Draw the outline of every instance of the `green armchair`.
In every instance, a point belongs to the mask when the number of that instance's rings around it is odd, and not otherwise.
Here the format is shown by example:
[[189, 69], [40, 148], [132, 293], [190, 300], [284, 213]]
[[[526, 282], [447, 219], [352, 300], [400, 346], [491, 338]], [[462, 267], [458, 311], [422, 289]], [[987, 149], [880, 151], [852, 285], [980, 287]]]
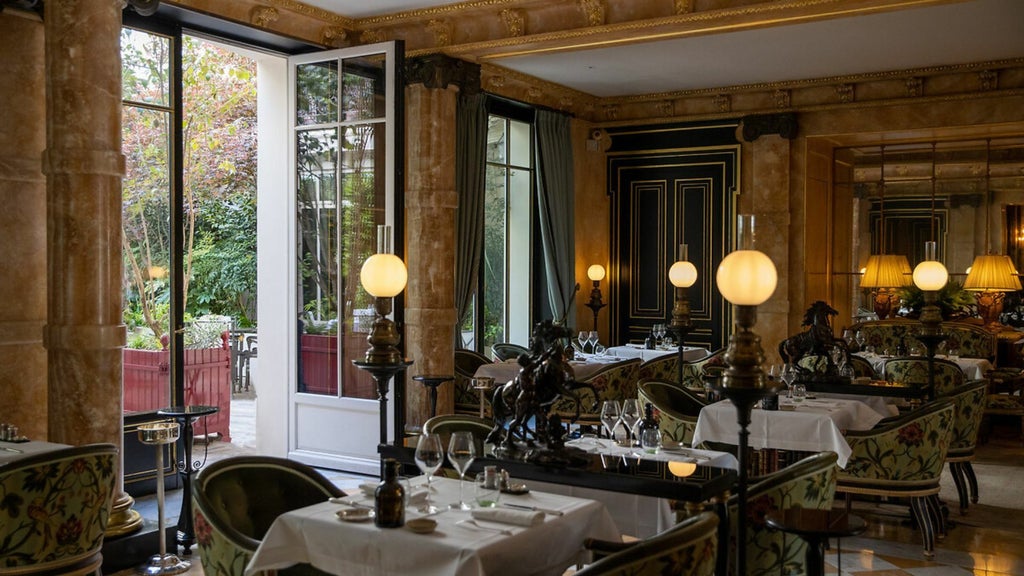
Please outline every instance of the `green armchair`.
[[[886, 360], [882, 370], [884, 379], [894, 382], [898, 382], [912, 385], [918, 388], [927, 389], [929, 384], [929, 364], [927, 359], [922, 357], [900, 357]], [[944, 395], [966, 383], [966, 377], [962, 369], [955, 362], [939, 358], [933, 358], [935, 390], [931, 391], [932, 396]]]
[[968, 507], [968, 485], [970, 489], [970, 501], [978, 503], [978, 484], [972, 465], [982, 420], [985, 414], [987, 385], [986, 380], [973, 380], [949, 392], [948, 396], [956, 403], [955, 417], [950, 444], [946, 457], [951, 475], [957, 489], [961, 515], [966, 514]]
[[668, 382], [653, 380], [641, 380], [638, 389], [638, 397], [642, 408], [648, 402], [654, 407], [663, 437], [687, 445], [691, 445], [698, 417], [706, 402], [689, 390]]
[[36, 575], [51, 574], [73, 575], [100, 574], [104, 533], [108, 525], [113, 494], [116, 485], [119, 457], [116, 446], [109, 444], [92, 444], [36, 454], [0, 466], [0, 574]]
[[456, 377], [454, 383], [454, 412], [461, 414], [479, 414], [479, 391], [473, 388], [471, 381], [477, 369], [481, 366], [492, 362], [490, 358], [473, 350], [465, 349], [455, 349], [454, 354], [454, 371]]
[[[242, 576], [246, 566], [272, 523], [282, 513], [346, 494], [311, 467], [287, 459], [265, 456], [241, 456], [214, 462], [202, 469], [196, 477], [192, 489], [196, 539], [204, 575], [209, 576]], [[278, 572], [282, 575], [319, 575], [324, 573], [308, 565], [298, 565]]]
[[495, 425], [492, 420], [464, 414], [447, 414], [433, 417], [424, 422], [423, 431], [428, 434], [434, 433], [440, 436], [443, 451], [447, 449], [451, 433], [458, 431], [470, 431], [477, 443], [476, 447], [478, 454], [482, 455], [485, 441]]
[[[787, 467], [763, 477], [747, 489], [747, 522], [746, 563], [748, 574], [757, 575], [796, 573], [806, 573], [805, 559], [807, 543], [797, 536], [774, 530], [767, 526], [764, 518], [771, 512], [797, 507], [813, 509], [828, 509], [832, 507], [836, 487], [837, 455], [833, 452], [821, 452], [807, 457]], [[736, 540], [738, 532], [737, 515], [737, 498], [734, 494], [729, 501], [730, 533], [729, 574], [734, 574], [736, 569], [734, 565]]]
[[955, 402], [949, 398], [939, 398], [901, 417], [889, 420], [868, 431], [847, 431], [846, 438], [852, 452], [846, 467], [838, 473], [836, 491], [845, 494], [848, 509], [853, 495], [865, 495], [909, 498], [913, 515], [922, 534], [925, 557], [934, 557], [934, 543], [937, 529], [941, 535], [945, 529], [938, 499], [940, 477], [949, 446], [955, 418]]
[[[600, 426], [600, 411], [602, 403], [607, 400], [619, 400], [637, 397], [637, 387], [640, 359], [635, 358], [610, 364], [578, 383], [583, 385], [576, 390], [579, 396], [580, 415], [577, 422], [584, 425], [593, 425]], [[555, 401], [550, 412], [559, 415], [565, 423], [575, 418], [575, 402], [570, 398], [564, 396]]]
[[576, 572], [576, 576], [659, 576], [667, 574], [683, 576], [710, 576], [714, 574], [718, 543], [717, 529], [720, 520], [714, 513], [705, 512], [682, 521], [666, 531], [641, 541], [628, 543], [588, 541], [586, 547], [609, 553], [599, 560]]
[[639, 368], [638, 378], [640, 381], [647, 380], [656, 380], [677, 383], [679, 378], [678, 367], [678, 354], [666, 354], [643, 362]]

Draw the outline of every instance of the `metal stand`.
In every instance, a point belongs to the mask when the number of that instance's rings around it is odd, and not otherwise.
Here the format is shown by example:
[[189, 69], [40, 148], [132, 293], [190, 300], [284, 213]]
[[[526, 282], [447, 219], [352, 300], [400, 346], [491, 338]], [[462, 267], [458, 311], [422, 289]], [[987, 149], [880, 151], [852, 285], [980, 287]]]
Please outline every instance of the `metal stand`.
[[165, 502], [163, 446], [176, 442], [179, 436], [179, 424], [175, 422], [161, 422], [141, 425], [138, 428], [139, 439], [142, 443], [156, 446], [157, 493], [159, 554], [151, 557], [149, 563], [139, 567], [138, 573], [148, 575], [178, 574], [188, 571], [191, 566], [190, 562], [179, 558], [176, 554], [168, 554], [167, 549], [164, 506]]
[[192, 448], [194, 436], [193, 423], [198, 417], [206, 416], [217, 412], [220, 408], [213, 406], [197, 405], [195, 406], [178, 406], [165, 408], [157, 411], [157, 415], [174, 418], [182, 430], [183, 459], [176, 465], [183, 481], [183, 494], [178, 523], [177, 544], [183, 547], [183, 555], [191, 555], [191, 547], [195, 542], [194, 522], [193, 518], [191, 493], [192, 477], [205, 462], [192, 462]]
[[[395, 374], [406, 369], [413, 364], [412, 360], [407, 359], [392, 363], [382, 363], [353, 360], [353, 364], [358, 368], [369, 372], [376, 382], [380, 414], [379, 445], [387, 444], [387, 425], [388, 421], [387, 404], [387, 396], [389, 389], [389, 382]], [[384, 471], [383, 467], [384, 463], [382, 458], [381, 463], [381, 478], [383, 478]]]
[[436, 416], [437, 400], [437, 388], [442, 384], [449, 381], [453, 381], [455, 377], [451, 375], [421, 375], [413, 376], [413, 380], [416, 380], [429, 389], [430, 405], [430, 417]]

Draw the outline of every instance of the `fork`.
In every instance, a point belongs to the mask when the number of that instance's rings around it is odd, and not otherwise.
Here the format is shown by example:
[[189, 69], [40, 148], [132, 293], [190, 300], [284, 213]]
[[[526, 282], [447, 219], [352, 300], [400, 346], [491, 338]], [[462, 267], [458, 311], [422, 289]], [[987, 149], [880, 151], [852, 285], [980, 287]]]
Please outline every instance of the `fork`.
[[458, 521], [457, 524], [470, 524], [477, 528], [482, 530], [494, 532], [504, 535], [509, 536], [513, 535], [512, 531], [505, 529], [484, 526], [476, 522], [474, 518], [471, 518]]

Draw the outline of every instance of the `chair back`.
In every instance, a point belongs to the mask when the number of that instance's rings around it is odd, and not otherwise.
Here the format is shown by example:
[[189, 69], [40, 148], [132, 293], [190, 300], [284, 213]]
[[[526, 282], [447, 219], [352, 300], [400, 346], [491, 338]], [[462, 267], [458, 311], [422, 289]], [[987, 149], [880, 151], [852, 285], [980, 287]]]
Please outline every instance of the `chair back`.
[[638, 377], [639, 381], [648, 380], [655, 380], [678, 383], [679, 378], [678, 367], [678, 354], [665, 354], [646, 361], [642, 362], [639, 368]]
[[694, 362], [685, 363], [683, 367], [683, 387], [693, 390], [703, 391], [707, 369], [715, 367], [725, 367], [724, 359], [725, 349], [724, 347], [709, 354], [702, 359]]
[[470, 381], [479, 367], [492, 362], [490, 358], [473, 350], [467, 349], [455, 349], [454, 354], [454, 369], [455, 379], [453, 388], [454, 392], [454, 411], [458, 413], [473, 414], [479, 414], [479, 392], [473, 388]]
[[875, 380], [879, 375], [877, 375], [871, 362], [864, 358], [852, 353], [849, 357], [849, 361], [854, 371], [855, 377], [867, 377]]
[[618, 552], [611, 554], [575, 573], [579, 576], [659, 576], [666, 574], [689, 576], [712, 576], [714, 572], [718, 543], [717, 530], [719, 521], [718, 516], [709, 511], [686, 519], [669, 529]]
[[872, 347], [877, 353], [882, 354], [887, 350], [894, 351], [902, 347], [909, 348], [918, 342], [911, 334], [921, 326], [920, 322], [903, 318], [894, 318], [879, 320], [870, 320], [854, 324], [849, 329], [855, 333], [860, 332], [864, 339], [863, 348]]
[[949, 392], [945, 396], [951, 398], [955, 404], [955, 417], [947, 454], [947, 458], [962, 457], [973, 455], [976, 445], [986, 405], [986, 397], [987, 384], [986, 380], [973, 380]]
[[[805, 564], [806, 542], [800, 537], [771, 529], [765, 522], [765, 516], [770, 513], [796, 507], [812, 509], [828, 509], [832, 507], [836, 485], [837, 455], [833, 452], [822, 452], [807, 457], [764, 477], [747, 489], [747, 526], [746, 561], [748, 574], [770, 574], [807, 573]], [[737, 515], [737, 498], [735, 494], [729, 501], [729, 515], [732, 526], [729, 547], [733, 550], [738, 532]], [[735, 573], [735, 552], [729, 554], [730, 564], [730, 574]]]
[[95, 573], [102, 564], [101, 550], [110, 515], [119, 466], [119, 455], [115, 445], [104, 443], [65, 448], [26, 457], [0, 466], [0, 573], [29, 574], [76, 574]]
[[[884, 379], [909, 385], [918, 388], [927, 389], [929, 385], [929, 362], [927, 358], [919, 357], [899, 357], [886, 360], [882, 370]], [[933, 395], [942, 395], [966, 383], [966, 377], [959, 365], [952, 361], [939, 358], [933, 358], [935, 390], [931, 391]]]
[[497, 361], [504, 361], [517, 358], [524, 353], [529, 353], [529, 350], [523, 346], [507, 342], [505, 343], [496, 343], [491, 346], [492, 354]]
[[687, 445], [691, 445], [693, 436], [700, 411], [706, 404], [703, 400], [687, 389], [668, 382], [655, 380], [642, 380], [638, 386], [638, 396], [641, 407], [649, 402], [655, 408], [656, 414], [663, 437]]
[[288, 459], [266, 456], [240, 456], [213, 462], [199, 471], [192, 485], [192, 493], [196, 540], [205, 575], [240, 576], [272, 523], [282, 513], [324, 501], [331, 497], [345, 496], [345, 493], [311, 467]]
[[[623, 361], [609, 364], [578, 383], [582, 385], [577, 391], [579, 395], [581, 412], [579, 422], [587, 424], [600, 424], [600, 407], [605, 400], [621, 400], [637, 397], [637, 384], [640, 362], [639, 357]], [[551, 413], [560, 415], [564, 422], [575, 416], [575, 405], [572, 399], [563, 396], [553, 404]]]
[[478, 455], [482, 455], [485, 440], [494, 427], [493, 421], [475, 416], [460, 414], [446, 414], [433, 417], [424, 422], [423, 429], [425, 433], [437, 433], [440, 437], [443, 450], [447, 450], [451, 434], [457, 431], [470, 431], [476, 441]]
[[959, 355], [963, 357], [987, 359], [991, 361], [995, 360], [997, 349], [997, 335], [982, 326], [961, 322], [944, 322], [941, 329], [947, 336], [945, 343], [946, 348], [950, 350], [957, 350]]

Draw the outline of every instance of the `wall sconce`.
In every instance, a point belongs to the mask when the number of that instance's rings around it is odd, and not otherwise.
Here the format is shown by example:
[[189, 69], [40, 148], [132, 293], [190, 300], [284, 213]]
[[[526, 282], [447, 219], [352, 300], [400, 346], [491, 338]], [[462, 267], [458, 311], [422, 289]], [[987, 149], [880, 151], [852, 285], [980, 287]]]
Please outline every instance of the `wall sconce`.
[[597, 324], [599, 312], [605, 305], [602, 300], [602, 295], [599, 287], [600, 281], [605, 277], [606, 272], [603, 266], [596, 264], [589, 267], [587, 272], [588, 278], [593, 282], [593, 287], [590, 296], [590, 300], [585, 305], [592, 310], [594, 319], [593, 330], [597, 332]]
[[934, 358], [937, 347], [947, 336], [941, 332], [942, 315], [940, 309], [936, 303], [938, 293], [946, 284], [949, 277], [947, 269], [937, 258], [937, 243], [929, 240], [925, 245], [925, 259], [916, 266], [913, 272], [913, 282], [923, 292], [924, 304], [920, 317], [922, 328], [916, 338], [925, 345], [928, 365], [929, 396], [934, 396]]
[[682, 387], [684, 362], [683, 353], [684, 341], [686, 336], [692, 328], [687, 291], [697, 280], [698, 274], [695, 266], [688, 259], [687, 244], [679, 244], [679, 260], [671, 266], [668, 274], [670, 282], [675, 288], [675, 300], [672, 312], [672, 320], [668, 328], [676, 336], [678, 353], [677, 364], [677, 382]]
[[747, 484], [748, 473], [747, 452], [751, 411], [755, 403], [762, 398], [776, 393], [776, 389], [766, 387], [760, 366], [765, 358], [759, 337], [751, 331], [756, 322], [756, 309], [774, 294], [777, 283], [777, 270], [767, 255], [754, 249], [754, 215], [738, 215], [738, 249], [723, 258], [716, 273], [716, 283], [724, 298], [734, 305], [735, 326], [725, 356], [728, 367], [717, 390], [732, 402], [736, 409], [739, 427], [738, 446], [739, 477], [737, 486], [738, 514], [737, 558], [737, 574], [746, 574]]

